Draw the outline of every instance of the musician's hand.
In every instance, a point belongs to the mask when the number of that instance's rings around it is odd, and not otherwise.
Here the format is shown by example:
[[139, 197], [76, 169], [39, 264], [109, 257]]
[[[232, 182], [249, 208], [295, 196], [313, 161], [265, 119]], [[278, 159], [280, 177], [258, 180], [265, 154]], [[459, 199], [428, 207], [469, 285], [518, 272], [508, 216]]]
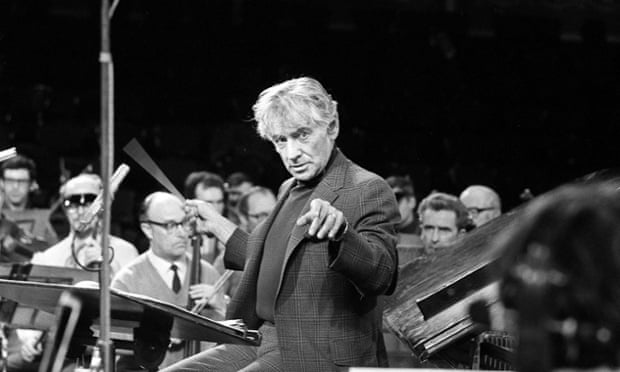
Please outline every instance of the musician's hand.
[[215, 306], [217, 301], [216, 300], [217, 296], [214, 295], [214, 288], [212, 285], [201, 283], [190, 286], [189, 293], [190, 297], [198, 304], [204, 303], [206, 299], [209, 299], [208, 305]]
[[320, 199], [313, 199], [310, 203], [310, 210], [299, 218], [296, 222], [298, 226], [310, 225], [307, 232], [308, 235], [320, 239], [328, 238], [331, 240], [339, 240], [347, 229], [347, 223], [343, 213], [329, 204], [328, 202]]
[[101, 246], [97, 240], [91, 237], [76, 243], [77, 258], [80, 263], [85, 266], [88, 266], [93, 263], [102, 260], [102, 253]]
[[3, 253], [10, 253], [14, 252], [16, 247], [17, 247], [17, 242], [11, 235], [7, 235], [2, 238], [1, 237], [0, 246], [2, 249]]
[[21, 356], [24, 361], [28, 362], [32, 362], [36, 357], [42, 353], [42, 346], [37, 338], [31, 338], [22, 344], [20, 351]]

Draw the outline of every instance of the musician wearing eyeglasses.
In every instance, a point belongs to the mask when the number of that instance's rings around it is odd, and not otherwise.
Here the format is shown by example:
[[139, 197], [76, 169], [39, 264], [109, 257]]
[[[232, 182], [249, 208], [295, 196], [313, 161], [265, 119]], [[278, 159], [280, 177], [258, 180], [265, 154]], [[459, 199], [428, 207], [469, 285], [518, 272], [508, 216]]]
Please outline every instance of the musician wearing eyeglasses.
[[[102, 255], [100, 243], [100, 220], [97, 216], [85, 227], [84, 218], [86, 212], [103, 188], [102, 179], [96, 174], [81, 174], [68, 180], [61, 188], [60, 193], [63, 199], [62, 206], [70, 225], [70, 231], [68, 236], [45, 251], [35, 254], [31, 260], [33, 264], [87, 269], [99, 266]], [[118, 237], [109, 235], [109, 247], [111, 260], [110, 265], [112, 273], [117, 272], [122, 267], [138, 256], [138, 251], [134, 245]]]
[[467, 208], [474, 224], [478, 227], [501, 215], [501, 201], [499, 195], [492, 189], [486, 186], [480, 185], [471, 185], [464, 190], [460, 195], [460, 200]]
[[[167, 192], [156, 192], [147, 196], [142, 204], [140, 212], [140, 228], [150, 242], [149, 249], [115, 275], [110, 287], [124, 291], [149, 296], [166, 302], [185, 307], [190, 297], [197, 303], [208, 302], [202, 315], [217, 320], [223, 320], [225, 312], [224, 296], [222, 292], [213, 293], [213, 285], [220, 276], [216, 269], [205, 260], [201, 260], [200, 271], [200, 282], [192, 285], [190, 281], [191, 262], [192, 258], [189, 254], [189, 241], [192, 230], [192, 216], [185, 215], [184, 202], [177, 197]], [[178, 344], [173, 344], [161, 365], [163, 367], [179, 360], [183, 357], [183, 348], [174, 346]], [[123, 357], [116, 366], [118, 371], [137, 369], [134, 359]]]
[[[22, 155], [18, 155], [3, 162], [0, 167], [0, 199], [1, 211], [0, 222], [5, 217], [16, 224], [19, 230], [5, 235], [0, 231], [0, 246], [2, 250], [0, 260], [8, 262], [24, 261], [29, 259], [34, 251], [46, 248], [58, 241], [58, 237], [50, 222], [50, 209], [34, 208], [31, 202], [31, 195], [39, 189], [36, 179], [37, 175], [36, 163], [31, 159]], [[19, 253], [16, 241], [22, 236], [24, 232], [26, 242], [36, 241], [36, 247], [32, 244], [25, 244], [26, 248], [30, 248], [28, 252]]]
[[386, 364], [381, 326], [382, 307], [377, 296], [391, 293], [395, 287], [398, 265], [395, 228], [399, 218], [395, 197], [385, 180], [353, 163], [336, 146], [339, 128], [337, 104], [318, 81], [303, 76], [275, 85], [263, 91], [253, 108], [259, 134], [273, 144], [285, 167], [292, 177], [282, 184], [274, 211], [249, 234], [216, 212], [206, 203], [196, 200], [187, 202], [200, 215], [202, 228], [209, 231], [226, 244], [225, 263], [229, 269], [244, 270], [240, 285], [229, 306], [227, 319], [242, 319], [250, 329], [258, 329], [262, 334], [262, 344], [257, 347], [227, 344], [217, 346], [169, 367], [165, 371], [338, 371], [347, 366], [378, 366]]

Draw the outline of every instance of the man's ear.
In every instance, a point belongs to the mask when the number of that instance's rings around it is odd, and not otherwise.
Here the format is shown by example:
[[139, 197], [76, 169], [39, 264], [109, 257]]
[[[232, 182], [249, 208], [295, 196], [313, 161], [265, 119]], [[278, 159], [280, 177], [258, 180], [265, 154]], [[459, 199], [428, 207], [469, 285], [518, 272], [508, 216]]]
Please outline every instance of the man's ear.
[[338, 120], [334, 120], [330, 122], [327, 127], [327, 133], [329, 137], [333, 140], [334, 140], [338, 137], [339, 131], [339, 127]]
[[408, 197], [408, 207], [413, 210], [414, 209], [415, 209], [417, 202], [415, 196], [412, 196]]
[[140, 222], [140, 227], [145, 236], [150, 240], [153, 238], [153, 234], [152, 227], [150, 224], [144, 222]]
[[34, 179], [30, 184], [29, 191], [32, 192], [37, 192], [35, 191], [39, 190], [39, 186], [37, 182]]

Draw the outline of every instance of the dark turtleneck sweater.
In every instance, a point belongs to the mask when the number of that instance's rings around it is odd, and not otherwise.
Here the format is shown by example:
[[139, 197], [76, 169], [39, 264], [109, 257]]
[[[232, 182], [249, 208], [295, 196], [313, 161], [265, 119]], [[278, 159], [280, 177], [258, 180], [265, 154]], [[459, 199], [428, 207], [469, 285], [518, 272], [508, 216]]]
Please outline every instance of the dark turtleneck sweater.
[[[287, 245], [296, 222], [314, 189], [323, 178], [325, 171], [308, 182], [295, 181], [280, 209], [275, 217], [265, 240], [262, 258], [258, 276], [256, 313], [262, 319], [274, 323], [274, 310], [276, 297], [284, 262]], [[325, 168], [329, 169], [335, 156], [335, 147]]]

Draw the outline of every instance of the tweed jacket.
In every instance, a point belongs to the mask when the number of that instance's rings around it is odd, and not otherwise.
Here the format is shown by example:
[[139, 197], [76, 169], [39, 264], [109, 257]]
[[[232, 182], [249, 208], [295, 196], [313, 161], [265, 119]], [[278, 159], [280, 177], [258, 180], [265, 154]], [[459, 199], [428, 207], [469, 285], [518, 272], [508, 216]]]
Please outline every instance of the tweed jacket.
[[[399, 220], [399, 213], [393, 193], [387, 183], [380, 177], [354, 164], [336, 149], [331, 162], [302, 210], [302, 215], [308, 211], [310, 201], [316, 198], [323, 199], [342, 211], [350, 227], [339, 242], [309, 238], [305, 234], [309, 226], [295, 226], [289, 238], [276, 296], [274, 315], [281, 355], [287, 371], [325, 371], [338, 370], [340, 366], [378, 366], [378, 353], [383, 348], [381, 330], [381, 309], [376, 296], [392, 293], [396, 281], [398, 264], [395, 227]], [[228, 319], [243, 319], [250, 328], [258, 328], [262, 321], [256, 316], [256, 284], [266, 236], [275, 217], [296, 180], [290, 178], [281, 186], [277, 204], [272, 214], [249, 235], [237, 229], [228, 241], [224, 260], [228, 268], [245, 270], [236, 294], [229, 306]]]

